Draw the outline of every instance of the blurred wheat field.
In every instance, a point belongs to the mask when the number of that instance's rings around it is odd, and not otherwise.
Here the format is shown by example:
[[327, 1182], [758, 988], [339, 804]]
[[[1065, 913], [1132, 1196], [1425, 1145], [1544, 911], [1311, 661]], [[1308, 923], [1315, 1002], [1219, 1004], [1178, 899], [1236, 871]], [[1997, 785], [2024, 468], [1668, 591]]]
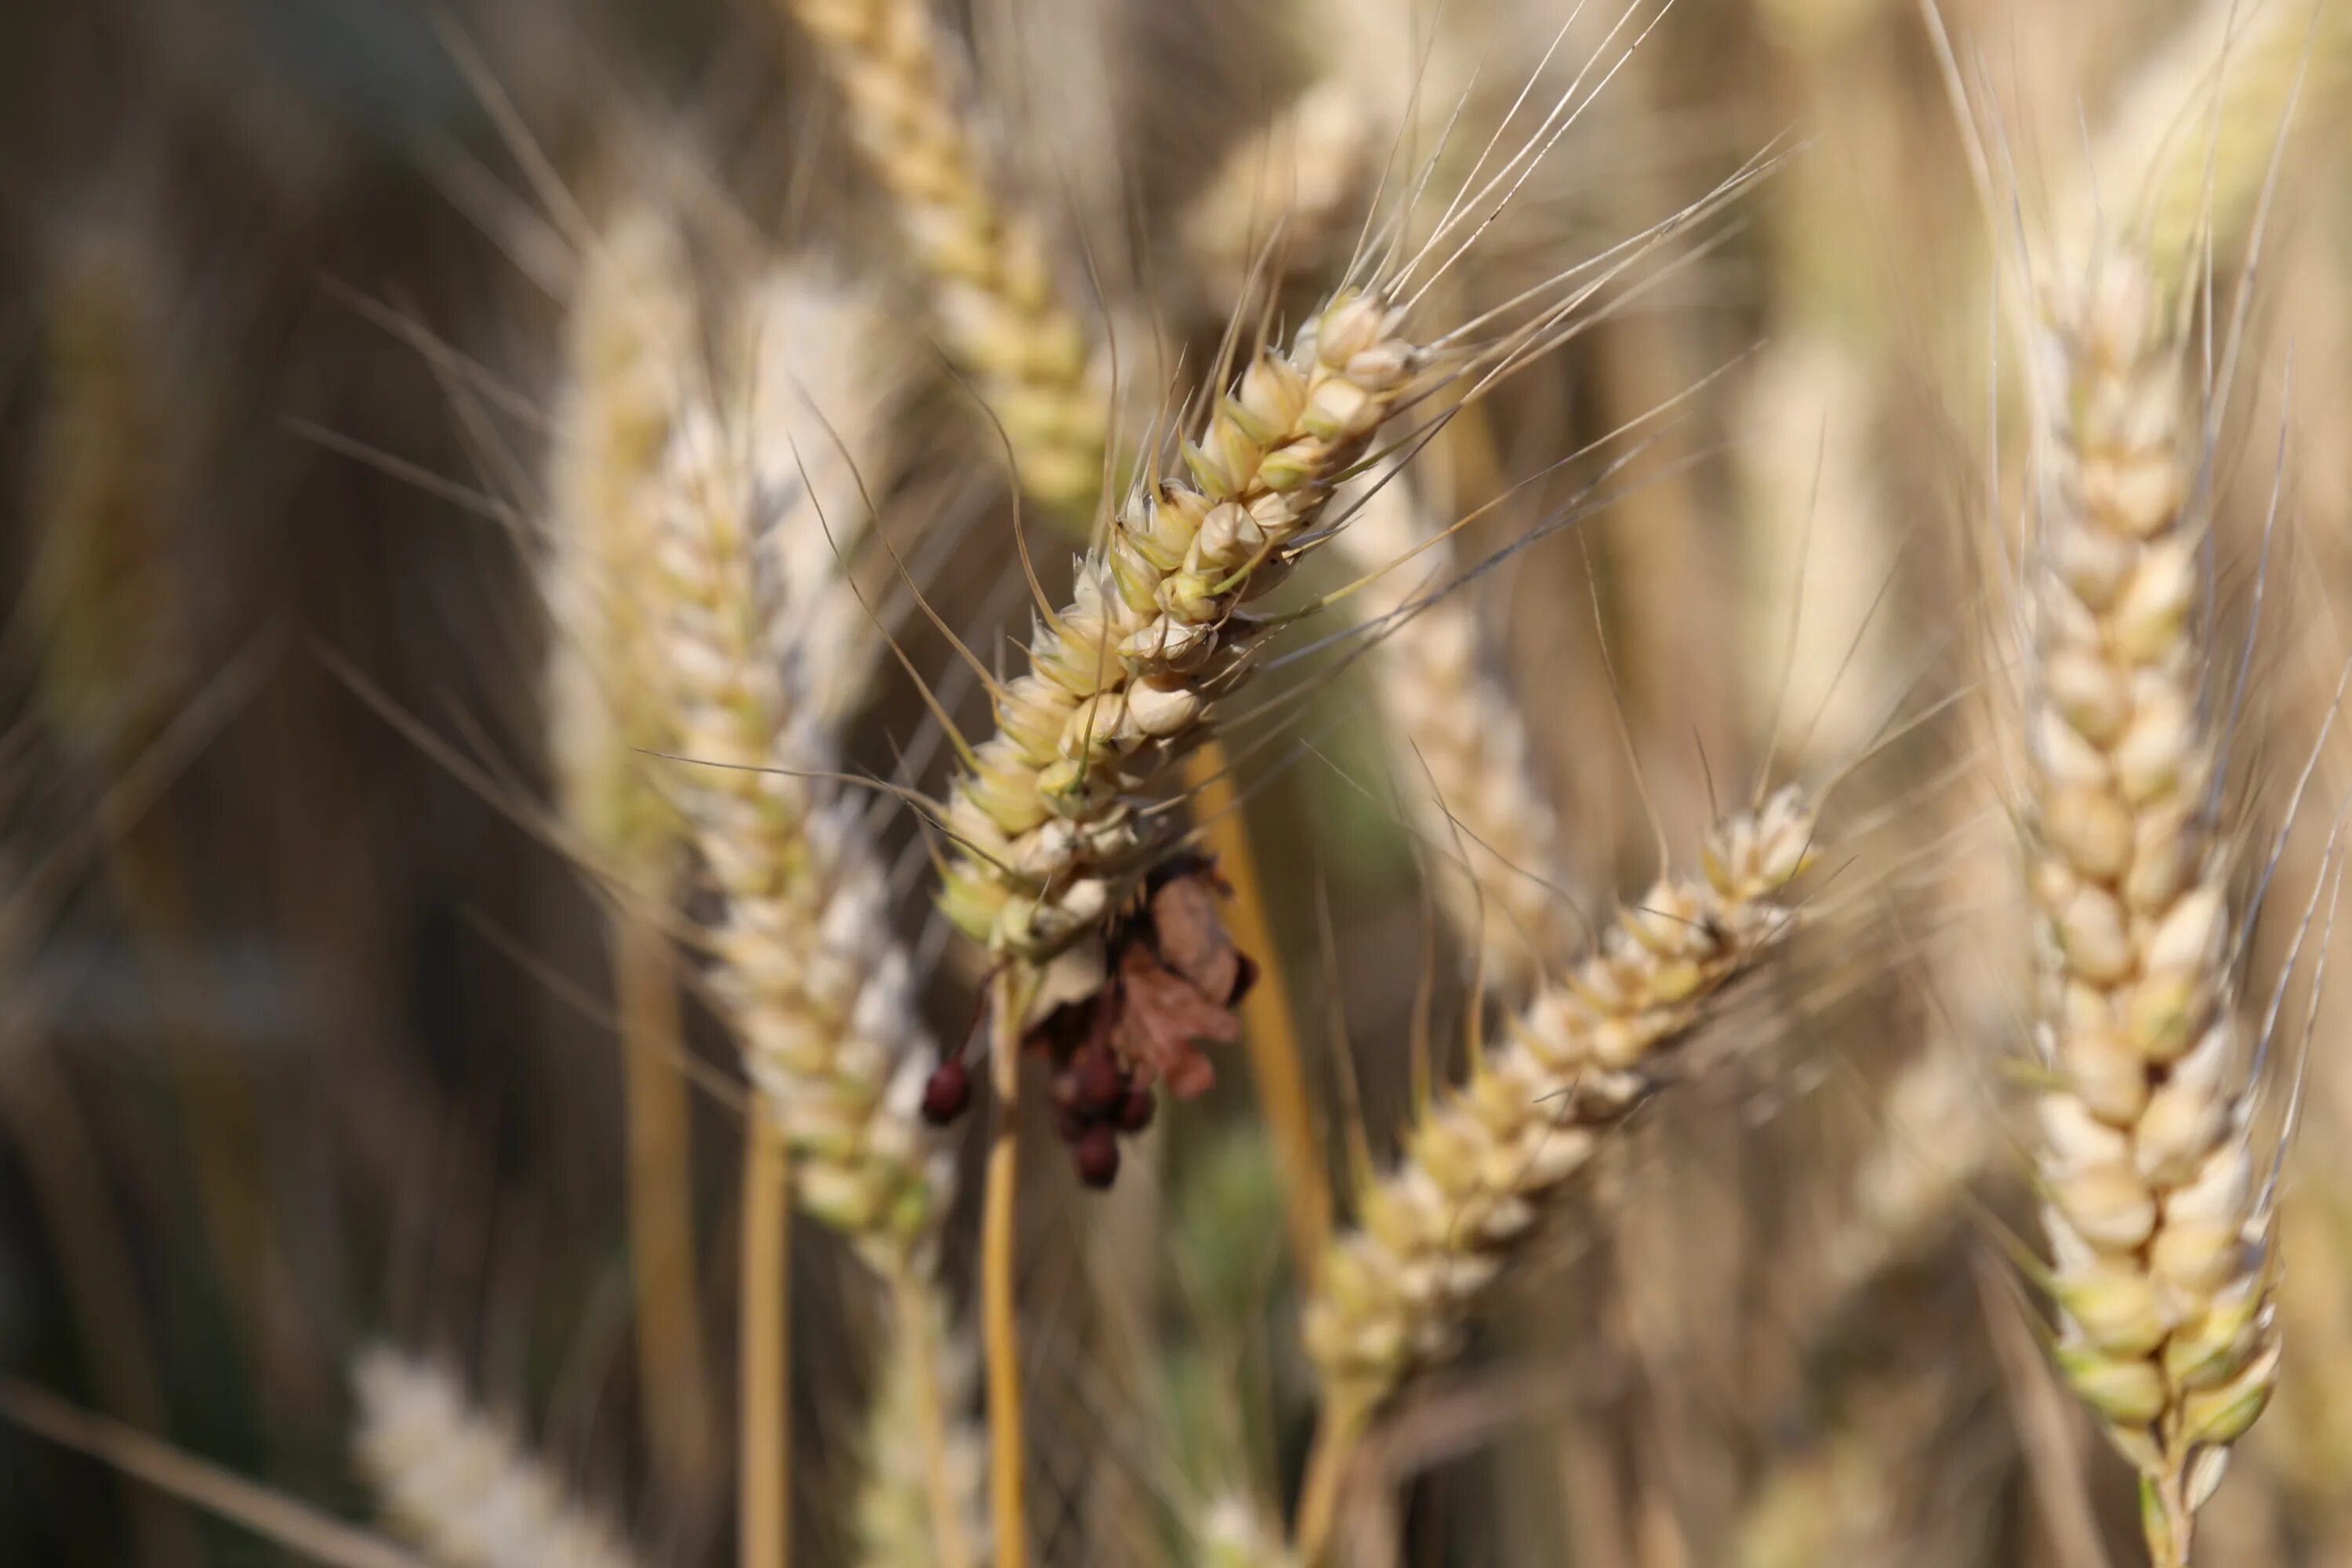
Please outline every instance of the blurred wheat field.
[[2333, 0], [514, 0], [33, 4], [0, 16], [0, 478], [10, 501], [0, 683], [0, 1562], [56, 1564], [840, 1565], [2326, 1565], [2352, 1556], [2352, 1100], [2329, 969], [2344, 867], [2352, 313], [2352, 16]]

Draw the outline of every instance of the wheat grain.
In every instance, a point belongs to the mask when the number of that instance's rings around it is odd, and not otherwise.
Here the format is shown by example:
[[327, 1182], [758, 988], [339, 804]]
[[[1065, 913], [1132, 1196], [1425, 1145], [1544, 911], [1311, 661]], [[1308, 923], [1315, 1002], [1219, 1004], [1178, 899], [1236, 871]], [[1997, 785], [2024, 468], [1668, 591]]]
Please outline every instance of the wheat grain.
[[960, 110], [954, 62], [959, 49], [921, 0], [782, 0], [817, 45], [847, 107], [850, 130], [893, 205], [898, 223], [931, 286], [931, 313], [950, 354], [969, 372], [1012, 447], [1020, 488], [1064, 514], [1085, 514], [1099, 490], [1107, 427], [1106, 400], [1091, 384], [1087, 333], [1062, 304], [1037, 230], [1026, 218], [1007, 210], [990, 184], [984, 153]]
[[522, 1447], [509, 1429], [473, 1408], [457, 1381], [444, 1371], [380, 1343], [363, 1350], [352, 1363], [352, 1379], [358, 1407], [353, 1450], [391, 1524], [446, 1568], [633, 1568], [638, 1560], [618, 1531], [575, 1502], [559, 1479]]
[[1511, 693], [1483, 664], [1476, 602], [1454, 578], [1452, 550], [1444, 535], [1430, 526], [1401, 479], [1366, 497], [1339, 542], [1353, 567], [1377, 575], [1360, 595], [1363, 618], [1380, 626], [1372, 684], [1390, 744], [1394, 787], [1427, 854], [1442, 907], [1465, 942], [1478, 956], [1486, 984], [1520, 994], [1572, 950], [1574, 932], [1555, 846], [1556, 822], [1532, 769], [1527, 729]]
[[1700, 1024], [1711, 1001], [1785, 939], [1797, 917], [1787, 893], [1812, 854], [1814, 807], [1800, 791], [1783, 790], [1757, 812], [1731, 817], [1708, 837], [1703, 877], [1667, 877], [1618, 917], [1595, 951], [1544, 991], [1514, 1020], [1509, 1039], [1475, 1063], [1465, 1084], [1416, 1119], [1399, 1169], [1368, 1184], [1359, 1197], [1360, 1227], [1339, 1239], [1325, 1260], [1305, 1315], [1305, 1341], [1319, 1373], [1325, 1405], [1342, 1426], [1381, 1404], [1411, 1372], [1453, 1353], [1474, 1303], [1499, 1274], [1511, 1249], [1537, 1223], [1539, 1201], [1588, 1163], [1603, 1135], [1645, 1102], [1664, 1082], [1669, 1050]]
[[2030, 798], [2026, 869], [2040, 922], [2038, 1045], [2051, 1078], [2041, 1100], [2040, 1168], [2063, 1372], [2142, 1476], [2150, 1547], [2161, 1564], [2187, 1562], [2194, 1511], [2219, 1482], [2229, 1447], [2258, 1417], [2277, 1376], [2268, 1216], [2258, 1203], [2242, 1070], [2227, 853], [2213, 822], [2220, 763], [2202, 626], [2208, 524], [2195, 494], [2198, 429], [2186, 416], [2183, 352], [2141, 254], [2119, 242], [2100, 249], [2045, 302], [2037, 403], [2040, 528], [2029, 574], [2033, 626], [2027, 707]]

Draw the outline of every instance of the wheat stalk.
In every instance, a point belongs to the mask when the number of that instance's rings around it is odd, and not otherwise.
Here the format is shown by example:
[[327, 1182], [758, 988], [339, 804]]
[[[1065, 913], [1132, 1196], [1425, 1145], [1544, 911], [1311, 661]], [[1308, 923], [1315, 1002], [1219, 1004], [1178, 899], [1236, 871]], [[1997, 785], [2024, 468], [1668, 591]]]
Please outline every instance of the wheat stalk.
[[1538, 1220], [1541, 1201], [1587, 1164], [1607, 1133], [1649, 1100], [1666, 1079], [1672, 1049], [1704, 1021], [1709, 1003], [1785, 940], [1798, 918], [1789, 889], [1811, 860], [1815, 806], [1793, 787], [1709, 834], [1702, 876], [1666, 876], [1617, 918], [1594, 952], [1538, 994], [1514, 1021], [1506, 1042], [1477, 1056], [1463, 1086], [1417, 1116], [1397, 1170], [1369, 1182], [1358, 1196], [1359, 1227], [1338, 1238], [1324, 1260], [1304, 1313], [1303, 1338], [1318, 1370], [1323, 1409], [1318, 1455], [1299, 1518], [1300, 1556], [1314, 1562], [1328, 1529], [1341, 1470], [1365, 1420], [1413, 1372], [1453, 1355], [1474, 1307]]
[[508, 1428], [474, 1409], [453, 1376], [391, 1347], [380, 1344], [364, 1349], [352, 1363], [352, 1381], [357, 1405], [353, 1452], [393, 1527], [446, 1568], [634, 1568], [638, 1560], [618, 1531], [578, 1504], [559, 1479], [524, 1449]]
[[2199, 429], [2185, 416], [2184, 343], [2137, 249], [2111, 243], [2052, 293], [2043, 309], [2036, 452], [2041, 526], [2029, 573], [2033, 624], [2027, 709], [2030, 792], [2025, 866], [2040, 922], [2038, 1047], [2050, 1073], [2041, 1101], [2039, 1161], [2062, 1370], [2141, 1474], [2150, 1549], [2160, 1564], [2187, 1563], [2195, 1511], [2220, 1481], [2229, 1447], [2259, 1416], [2277, 1377], [2269, 1212], [2255, 1190], [2249, 1087], [2242, 1084], [2227, 846], [2214, 826], [2220, 753], [2200, 605], [2210, 592], [2204, 503], [2196, 497]]
[[985, 1436], [955, 1413], [968, 1405], [977, 1367], [973, 1346], [952, 1328], [949, 1308], [929, 1280], [910, 1277], [902, 1283], [882, 1363], [882, 1379], [866, 1423], [865, 1478], [855, 1504], [858, 1560], [865, 1568], [971, 1568], [971, 1557], [964, 1542], [985, 1538], [982, 1499], [987, 1463]]
[[984, 153], [960, 111], [954, 61], [960, 50], [921, 0], [782, 0], [818, 47], [847, 107], [850, 130], [893, 205], [898, 224], [931, 286], [931, 315], [951, 357], [969, 373], [1012, 448], [1022, 490], [1082, 523], [1099, 491], [1108, 424], [1103, 397], [1090, 384], [1087, 333], [1063, 305], [1034, 225], [1006, 209], [989, 181]]
[[1361, 614], [1381, 636], [1371, 683], [1391, 752], [1391, 768], [1411, 826], [1428, 850], [1442, 908], [1473, 952], [1487, 984], [1522, 994], [1572, 948], [1571, 910], [1561, 893], [1554, 816], [1533, 773], [1527, 727], [1505, 683], [1484, 667], [1476, 602], [1454, 581], [1454, 556], [1445, 535], [1431, 526], [1401, 480], [1365, 497], [1339, 546], [1360, 571], [1375, 574], [1403, 561], [1411, 569], [1389, 571], [1363, 590]]

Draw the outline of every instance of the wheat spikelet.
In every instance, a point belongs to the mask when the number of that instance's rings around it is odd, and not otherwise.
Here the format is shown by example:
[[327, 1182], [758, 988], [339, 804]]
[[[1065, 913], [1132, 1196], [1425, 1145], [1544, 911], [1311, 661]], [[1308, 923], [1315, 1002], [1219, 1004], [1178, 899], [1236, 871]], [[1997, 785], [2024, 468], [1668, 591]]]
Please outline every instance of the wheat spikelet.
[[1352, 565], [1367, 574], [1409, 563], [1375, 579], [1360, 594], [1364, 619], [1380, 626], [1372, 684], [1390, 742], [1394, 784], [1416, 834], [1426, 847], [1442, 908], [1479, 960], [1486, 984], [1523, 994], [1543, 970], [1572, 951], [1574, 936], [1556, 852], [1556, 822], [1533, 772], [1526, 726], [1505, 683], [1482, 665], [1476, 601], [1453, 583], [1453, 554], [1444, 535], [1430, 526], [1400, 480], [1366, 496], [1339, 542]]
[[985, 1435], [955, 1414], [969, 1407], [978, 1368], [974, 1346], [950, 1328], [947, 1307], [929, 1282], [914, 1281], [901, 1302], [882, 1361], [882, 1378], [866, 1421], [865, 1476], [855, 1505], [857, 1559], [864, 1568], [954, 1568], [940, 1561], [938, 1510], [945, 1505], [957, 1516], [952, 1536], [959, 1541], [983, 1541], [982, 1496], [986, 1473]]
[[1708, 837], [1703, 877], [1666, 877], [1617, 919], [1594, 952], [1544, 991], [1513, 1022], [1509, 1039], [1477, 1060], [1461, 1089], [1417, 1119], [1398, 1170], [1370, 1184], [1359, 1196], [1360, 1228], [1339, 1238], [1323, 1262], [1305, 1318], [1306, 1344], [1318, 1369], [1326, 1408], [1342, 1427], [1382, 1402], [1412, 1370], [1452, 1354], [1475, 1300], [1499, 1273], [1511, 1247], [1536, 1224], [1539, 1201], [1586, 1163], [1605, 1134], [1651, 1097], [1663, 1081], [1667, 1051], [1702, 1022], [1708, 1003], [1784, 940], [1797, 918], [1787, 891], [1811, 858], [1815, 811], [1805, 795], [1790, 788], [1753, 813], [1731, 817]]
[[1243, 678], [1263, 629], [1241, 607], [1284, 577], [1293, 545], [1322, 521], [1337, 484], [1364, 458], [1385, 416], [1412, 386], [1423, 355], [1396, 331], [1401, 313], [1376, 293], [1341, 294], [1303, 329], [1290, 353], [1262, 352], [1215, 409], [1199, 443], [1183, 448], [1191, 479], [1146, 484], [1117, 515], [1108, 538], [1080, 563], [1075, 603], [1040, 623], [1028, 647], [1030, 670], [994, 693], [998, 726], [959, 781], [947, 820], [961, 847], [945, 874], [940, 903], [952, 922], [994, 952], [1034, 963], [1052, 958], [1097, 929], [1163, 852], [1162, 837], [1135, 802], [1172, 761], [1207, 738], [1210, 700]]
[[[856, 410], [876, 411], [857, 353], [819, 361], [800, 351], [860, 342], [863, 300], [818, 275], [772, 281], [762, 297], [772, 321], [803, 323], [789, 343], [797, 405], [772, 404], [801, 459], [751, 455], [741, 392], [687, 406], [666, 452], [655, 565], [644, 600], [658, 645], [662, 695], [676, 752], [698, 765], [673, 769], [669, 789], [726, 903], [710, 944], [719, 961], [712, 980], [743, 1045], [748, 1072], [786, 1138], [800, 1204], [891, 1263], [929, 1236], [947, 1174], [944, 1157], [922, 1131], [917, 1111], [933, 1046], [920, 1022], [911, 966], [891, 927], [888, 882], [865, 819], [866, 803], [810, 778], [836, 766], [819, 695], [840, 652], [807, 642], [829, 624], [821, 611], [839, 584], [820, 515], [847, 520], [863, 509], [854, 475], [872, 466], [875, 428], [846, 422]], [[837, 312], [851, 318], [821, 330], [807, 323]], [[790, 464], [783, 489], [761, 483]], [[763, 447], [781, 432], [759, 426]]]
[[353, 1452], [392, 1526], [448, 1568], [635, 1568], [637, 1559], [620, 1532], [577, 1504], [559, 1479], [522, 1447], [508, 1429], [473, 1408], [455, 1378], [384, 1344], [362, 1350], [351, 1369], [358, 1411]]
[[2040, 922], [2038, 1045], [2051, 1078], [2041, 1100], [2040, 1168], [2063, 1372], [2142, 1476], [2150, 1546], [2160, 1564], [2187, 1562], [2194, 1510], [2219, 1483], [2228, 1448], [2262, 1412], [2277, 1375], [2268, 1212], [2257, 1195], [2240, 1047], [2227, 857], [2214, 823], [2219, 758], [2200, 606], [2207, 595], [2207, 521], [2193, 495], [2198, 430], [2187, 416], [2181, 335], [2168, 329], [2158, 290], [2137, 251], [2113, 244], [2044, 303], [2037, 447], [2042, 528], [2029, 572], [2033, 622], [2027, 710], [2030, 789], [2026, 869]]
[[930, 282], [932, 316], [951, 355], [969, 372], [1012, 447], [1022, 489], [1063, 511], [1087, 511], [1099, 489], [1107, 423], [1104, 401], [1089, 383], [1087, 334], [1061, 303], [1039, 237], [1028, 221], [1005, 210], [990, 186], [982, 151], [960, 113], [953, 66], [956, 47], [921, 0], [782, 0], [819, 47], [847, 106], [850, 130], [894, 206], [899, 226]]

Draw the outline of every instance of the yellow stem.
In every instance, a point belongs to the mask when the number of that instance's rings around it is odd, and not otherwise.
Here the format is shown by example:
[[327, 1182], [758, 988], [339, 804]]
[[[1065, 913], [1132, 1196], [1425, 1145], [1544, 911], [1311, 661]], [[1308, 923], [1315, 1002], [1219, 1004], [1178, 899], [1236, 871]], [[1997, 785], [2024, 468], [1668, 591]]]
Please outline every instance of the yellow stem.
[[1003, 970], [992, 984], [991, 1051], [996, 1119], [987, 1161], [983, 1207], [982, 1304], [991, 1455], [991, 1489], [994, 1547], [992, 1568], [1025, 1568], [1028, 1561], [1024, 1506], [1024, 1436], [1022, 1409], [1021, 1370], [1016, 1325], [1016, 1245], [1020, 1035], [1030, 988], [1026, 972], [1016, 966]]
[[1222, 746], [1213, 742], [1185, 758], [1185, 783], [1204, 837], [1234, 895], [1225, 918], [1231, 938], [1259, 965], [1259, 978], [1240, 1009], [1261, 1114], [1283, 1169], [1286, 1216], [1297, 1271], [1303, 1282], [1310, 1280], [1331, 1232], [1332, 1198], [1322, 1149], [1315, 1124], [1284, 970], [1267, 915], [1247, 827]]
[[627, 1166], [627, 1211], [644, 1431], [659, 1489], [672, 1500], [701, 1501], [712, 1479], [718, 1442], [696, 1294], [698, 1274], [691, 1168], [689, 1088], [677, 1064], [683, 1050], [679, 994], [667, 941], [651, 922], [615, 905], [609, 920], [615, 998], [621, 1026]]
[[1350, 1401], [1345, 1404], [1327, 1404], [1321, 1411], [1307, 1458], [1297, 1510], [1295, 1532], [1297, 1562], [1304, 1568], [1314, 1568], [1328, 1547], [1346, 1476], [1367, 1423], [1369, 1414]]
[[751, 1107], [746, 1130], [742, 1204], [742, 1268], [740, 1314], [740, 1563], [742, 1568], [786, 1568], [789, 1559], [790, 1458], [789, 1341], [789, 1173], [784, 1145], [769, 1107], [761, 1100]]

